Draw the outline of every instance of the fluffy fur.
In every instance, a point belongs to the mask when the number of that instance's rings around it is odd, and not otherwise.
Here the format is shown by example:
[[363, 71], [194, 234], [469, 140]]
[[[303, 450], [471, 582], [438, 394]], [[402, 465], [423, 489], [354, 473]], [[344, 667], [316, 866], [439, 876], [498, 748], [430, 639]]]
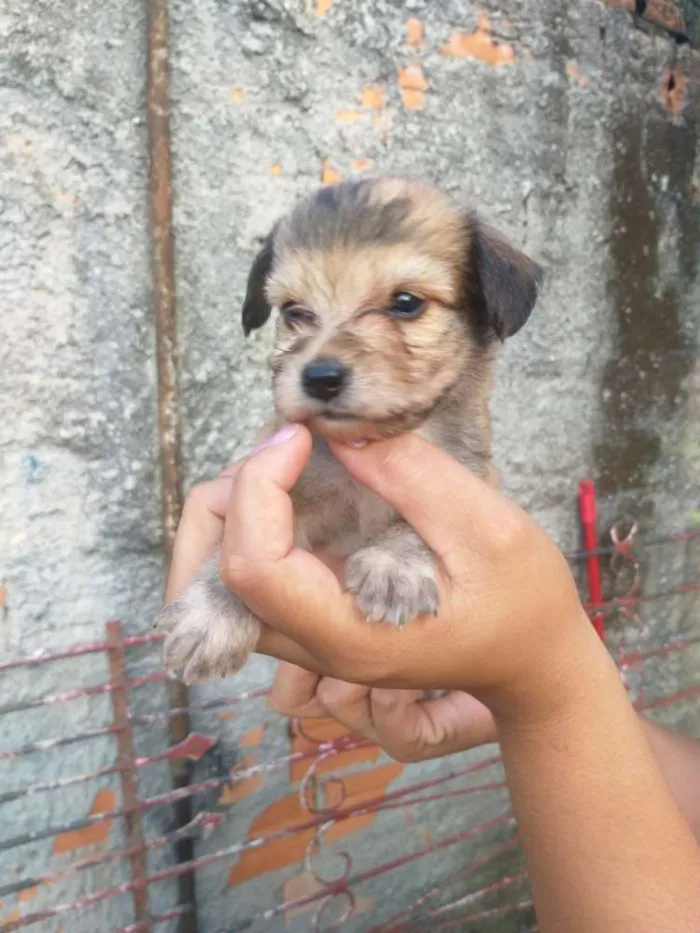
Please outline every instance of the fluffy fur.
[[[489, 481], [493, 481], [488, 403], [493, 361], [499, 343], [520, 329], [534, 307], [542, 272], [537, 265], [434, 188], [395, 178], [367, 178], [321, 189], [302, 201], [275, 226], [252, 265], [242, 315], [245, 334], [265, 323], [275, 308], [278, 312], [276, 345], [271, 359], [277, 423], [304, 422], [315, 436], [312, 458], [293, 492], [296, 543], [305, 548], [322, 548], [346, 557], [345, 582], [367, 620], [400, 624], [439, 610], [434, 557], [419, 537], [387, 505], [354, 481], [331, 454], [326, 440], [377, 439], [412, 430], [442, 448]], [[164, 609], [157, 624], [166, 633], [165, 662], [190, 682], [232, 674], [243, 665], [258, 640], [259, 622], [219, 578], [217, 554], [179, 598]], [[330, 360], [343, 382], [320, 398], [306, 386], [309, 365]], [[412, 295], [419, 312], [406, 316], [395, 296]]]

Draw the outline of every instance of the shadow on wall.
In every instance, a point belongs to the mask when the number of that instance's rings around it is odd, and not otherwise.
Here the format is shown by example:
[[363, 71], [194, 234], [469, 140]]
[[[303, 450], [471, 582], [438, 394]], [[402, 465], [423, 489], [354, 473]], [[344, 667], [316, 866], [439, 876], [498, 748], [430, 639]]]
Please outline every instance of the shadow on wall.
[[[684, 325], [684, 303], [695, 276], [698, 241], [698, 209], [694, 203], [693, 174], [698, 129], [691, 117], [676, 125], [663, 114], [621, 113], [614, 124], [615, 158], [610, 197], [611, 234], [610, 251], [611, 262], [610, 289], [616, 330], [612, 354], [603, 371], [601, 409], [602, 418], [601, 435], [595, 451], [600, 494], [610, 495], [642, 490], [649, 483], [651, 471], [662, 451], [662, 431], [685, 400], [684, 382], [693, 365], [693, 342]], [[650, 495], [636, 500], [635, 513], [648, 518], [654, 510]]]

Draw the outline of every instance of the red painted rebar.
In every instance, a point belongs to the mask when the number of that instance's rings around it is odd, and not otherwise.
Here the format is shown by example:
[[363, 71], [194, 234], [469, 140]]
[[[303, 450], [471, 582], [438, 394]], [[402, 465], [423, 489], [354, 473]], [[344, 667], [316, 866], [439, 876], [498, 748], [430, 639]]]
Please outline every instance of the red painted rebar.
[[[579, 509], [585, 547], [589, 553], [586, 560], [589, 596], [591, 604], [600, 604], [603, 600], [599, 555], [595, 551], [598, 545], [597, 529], [596, 500], [595, 487], [593, 481], [584, 478], [579, 484]], [[591, 620], [596, 631], [601, 639], [605, 640], [604, 615], [599, 612], [594, 612]]]

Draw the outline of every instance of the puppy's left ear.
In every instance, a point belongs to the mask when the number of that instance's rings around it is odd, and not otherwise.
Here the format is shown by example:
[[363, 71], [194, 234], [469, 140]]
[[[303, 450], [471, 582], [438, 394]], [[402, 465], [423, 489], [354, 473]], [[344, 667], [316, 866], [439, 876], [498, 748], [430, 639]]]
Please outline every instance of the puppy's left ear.
[[273, 251], [274, 229], [267, 237], [253, 262], [248, 278], [246, 293], [242, 309], [242, 322], [245, 336], [249, 335], [252, 330], [262, 327], [270, 316], [272, 308], [266, 297], [265, 286], [273, 264]]
[[534, 307], [545, 271], [535, 262], [514, 247], [503, 237], [471, 215], [468, 219], [468, 231], [470, 236], [467, 289], [469, 304], [476, 313], [480, 327], [504, 340], [517, 332], [527, 321]]

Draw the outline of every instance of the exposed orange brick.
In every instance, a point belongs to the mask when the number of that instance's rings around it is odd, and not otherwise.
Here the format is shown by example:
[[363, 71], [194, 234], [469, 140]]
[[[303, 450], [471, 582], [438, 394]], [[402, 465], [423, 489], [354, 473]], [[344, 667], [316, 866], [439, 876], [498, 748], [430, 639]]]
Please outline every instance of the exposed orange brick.
[[238, 714], [233, 711], [226, 710], [217, 714], [217, 718], [221, 721], [231, 721], [236, 719]]
[[0, 583], [0, 609], [6, 608], [7, 603], [7, 594], [6, 587], [4, 583]]
[[2, 921], [3, 925], [8, 925], [15, 922], [19, 921], [21, 918], [21, 914], [20, 909], [16, 908], [4, 915], [0, 916], [0, 921]]
[[[236, 885], [267, 872], [280, 869], [303, 860], [308, 845], [315, 835], [314, 827], [244, 852], [238, 862], [231, 868], [228, 878], [229, 885]], [[268, 806], [250, 825], [248, 838], [268, 835], [294, 826], [308, 819], [310, 814], [301, 807], [298, 794], [294, 793], [284, 797]]]
[[270, 171], [272, 176], [278, 177], [282, 175], [282, 166], [278, 163], [274, 163], [271, 167]]
[[229, 93], [230, 98], [232, 101], [239, 102], [241, 101], [246, 97], [244, 89], [231, 89]]
[[[350, 775], [344, 778], [343, 782], [346, 795], [343, 800], [342, 808], [350, 808], [359, 807], [375, 798], [383, 796], [389, 783], [399, 777], [404, 769], [404, 764], [395, 762], [384, 766]], [[334, 824], [325, 834], [325, 838], [329, 841], [333, 841], [366, 828], [376, 817], [376, 813], [371, 812], [346, 819]]]
[[589, 78], [579, 71], [575, 63], [571, 60], [567, 60], [566, 65], [566, 72], [569, 78], [580, 86], [585, 87], [589, 82]]
[[246, 747], [258, 745], [262, 739], [266, 728], [264, 723], [253, 728], [244, 734], [239, 740], [239, 745]]
[[[300, 862], [304, 859], [308, 845], [315, 836], [314, 827], [245, 851], [237, 863], [231, 868], [228, 878], [229, 885], [236, 885], [270, 871], [277, 870]], [[383, 795], [388, 784], [402, 773], [404, 766], [398, 762], [350, 775], [344, 779], [346, 795], [343, 800], [343, 808], [360, 806], [372, 799]], [[262, 837], [288, 829], [308, 820], [310, 814], [302, 806], [297, 793], [292, 793], [271, 804], [254, 819], [249, 829], [248, 838]], [[374, 820], [375, 814], [369, 813], [362, 816], [354, 817], [334, 825], [324, 836], [329, 840], [341, 838], [366, 826]]]
[[342, 181], [342, 174], [332, 168], [328, 159], [324, 159], [322, 162], [321, 180], [323, 184], [330, 185], [336, 184]]
[[671, 113], [676, 114], [682, 110], [686, 102], [687, 88], [687, 78], [682, 73], [675, 69], [670, 69], [665, 72], [659, 95], [662, 102]]
[[333, 0], [316, 0], [316, 12], [319, 17], [323, 17], [327, 14], [330, 9], [332, 5]]
[[17, 896], [17, 901], [20, 903], [25, 903], [32, 900], [36, 898], [39, 892], [38, 886], [34, 886], [23, 889], [19, 892]]
[[[63, 854], [87, 846], [105, 843], [108, 839], [110, 830], [113, 820], [108, 819], [82, 829], [62, 833], [54, 838], [53, 854]], [[114, 790], [107, 789], [99, 792], [95, 798], [90, 811], [90, 816], [106, 813], [116, 808], [116, 794]]]
[[233, 782], [224, 786], [218, 802], [222, 806], [229, 806], [257, 791], [264, 782], [264, 776], [261, 772], [253, 774], [239, 780], [236, 779], [236, 774], [252, 766], [256, 763], [252, 756], [246, 756], [229, 772]]
[[489, 20], [485, 13], [479, 11], [478, 18], [478, 24], [474, 33], [467, 34], [457, 31], [453, 32], [449, 41], [441, 48], [441, 53], [454, 58], [468, 58], [484, 62], [493, 66], [499, 66], [512, 63], [515, 59], [515, 54], [513, 49], [510, 45], [496, 41], [492, 36], [492, 28]]
[[[292, 739], [290, 751], [294, 753], [302, 752], [311, 753], [315, 751], [318, 742], [335, 740], [349, 735], [348, 730], [336, 721], [331, 719], [311, 719], [302, 721], [302, 727], [308, 736], [296, 735]], [[339, 770], [357, 764], [376, 761], [380, 754], [380, 749], [374, 745], [370, 747], [338, 752], [319, 763], [315, 773], [323, 774]], [[290, 762], [290, 782], [301, 781], [307, 772], [309, 765], [309, 758]]]
[[679, 4], [673, 0], [647, 0], [644, 15], [645, 19], [670, 31], [680, 34], [685, 34], [687, 28], [684, 13]]
[[347, 109], [336, 112], [336, 121], [339, 123], [351, 123], [356, 122], [362, 119], [364, 115], [363, 113], [357, 110], [350, 109]]
[[403, 102], [407, 109], [423, 109], [425, 101], [425, 91], [429, 88], [429, 83], [423, 71], [422, 65], [417, 62], [398, 69], [398, 81], [401, 91]]
[[384, 104], [384, 94], [382, 88], [377, 86], [371, 86], [362, 90], [361, 99], [361, 104], [364, 108], [377, 110], [381, 110]]
[[[283, 886], [283, 899], [284, 903], [318, 894], [325, 886], [309, 872], [303, 872], [302, 874], [288, 880]], [[288, 921], [304, 913], [317, 909], [317, 905], [313, 902], [295, 908], [285, 909], [285, 916]]]
[[406, 24], [406, 41], [409, 46], [416, 48], [421, 48], [423, 43], [423, 25], [421, 21], [412, 17]]
[[[290, 879], [283, 885], [283, 896], [284, 902], [289, 902], [318, 894], [324, 889], [324, 885], [319, 882], [310, 872], [305, 872], [300, 875]], [[315, 912], [318, 908], [318, 901], [312, 901], [296, 907], [288, 908], [284, 910], [287, 925], [297, 917], [305, 913]], [[360, 897], [355, 900], [353, 912], [353, 916], [373, 910], [377, 904], [372, 898]]]
[[[685, 34], [687, 26], [682, 8], [675, 0], [647, 0], [643, 15], [643, 19], [676, 33]], [[635, 14], [637, 6], [635, 0], [602, 0], [609, 6], [626, 11], [631, 14]]]
[[361, 158], [353, 161], [351, 166], [353, 171], [360, 172], [365, 170], [371, 167], [372, 163], [370, 159], [365, 158]]
[[423, 841], [426, 846], [431, 844], [433, 839], [431, 831], [429, 827], [425, 827], [422, 832], [422, 837]]

